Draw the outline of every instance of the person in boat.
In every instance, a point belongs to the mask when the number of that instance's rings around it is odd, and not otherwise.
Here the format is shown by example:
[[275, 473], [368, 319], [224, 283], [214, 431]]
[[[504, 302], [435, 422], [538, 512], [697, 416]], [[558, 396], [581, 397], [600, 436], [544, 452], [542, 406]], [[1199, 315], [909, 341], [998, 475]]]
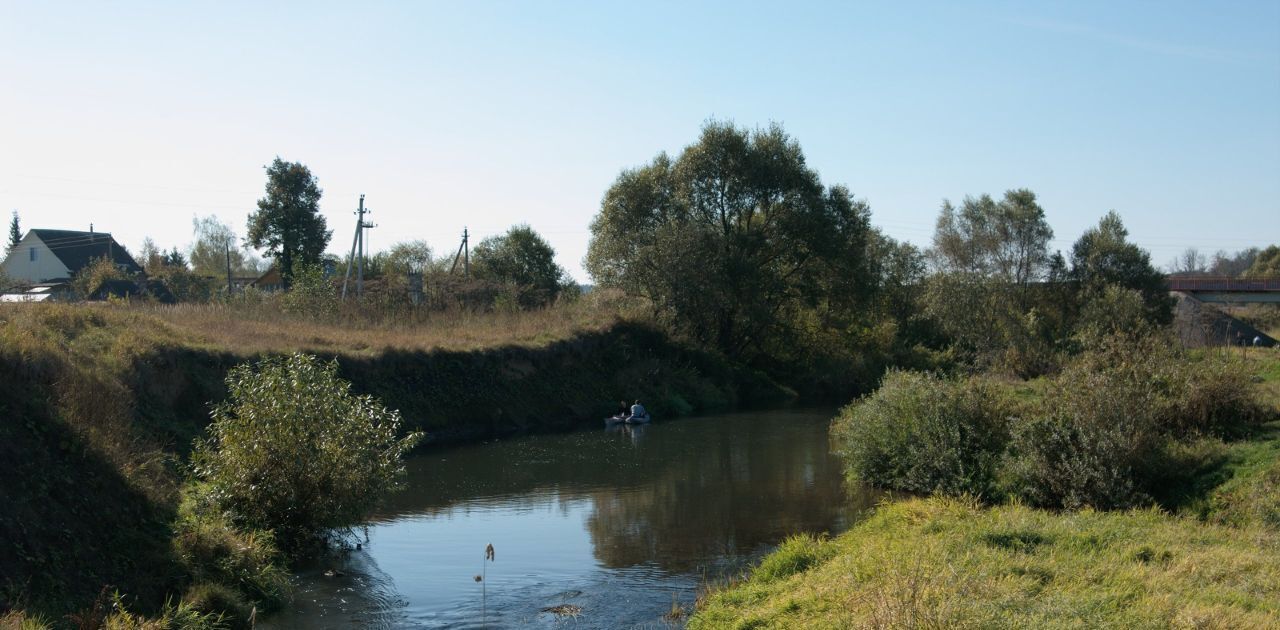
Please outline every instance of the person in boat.
[[620, 401], [616, 412], [614, 416], [615, 418], [624, 419], [628, 417], [631, 413], [630, 406], [624, 401]]
[[643, 418], [647, 416], [647, 412], [637, 399], [630, 409], [630, 415], [627, 420]]

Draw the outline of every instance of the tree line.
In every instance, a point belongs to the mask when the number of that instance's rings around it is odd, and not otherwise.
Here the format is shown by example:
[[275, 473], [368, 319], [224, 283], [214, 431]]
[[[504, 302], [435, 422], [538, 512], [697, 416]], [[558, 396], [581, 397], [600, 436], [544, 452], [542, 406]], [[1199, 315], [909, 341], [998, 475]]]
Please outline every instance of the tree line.
[[[1049, 250], [1054, 233], [1034, 192], [1015, 188], [996, 198], [986, 193], [941, 205], [931, 247], [923, 249], [892, 239], [870, 224], [871, 208], [842, 185], [825, 185], [807, 163], [799, 144], [778, 125], [753, 130], [714, 120], [704, 127], [698, 140], [674, 156], [662, 153], [645, 165], [623, 171], [605, 194], [600, 213], [595, 217], [586, 267], [598, 285], [617, 288], [650, 303], [654, 316], [690, 339], [770, 372], [813, 375], [810, 379], [874, 380], [885, 367], [952, 359], [979, 367], [1000, 366], [1027, 377], [1052, 371], [1063, 354], [1072, 352], [1080, 335], [1099, 328], [1166, 325], [1173, 316], [1163, 273], [1152, 264], [1150, 254], [1131, 241], [1120, 215], [1110, 210], [1065, 253]], [[1271, 248], [1248, 255], [1250, 264], [1272, 259]]]
[[[265, 193], [248, 216], [244, 238], [214, 215], [193, 218], [194, 242], [186, 249], [158, 247], [150, 237], [144, 239], [138, 260], [148, 279], [160, 284], [168, 297], [180, 301], [204, 301], [227, 297], [227, 276], [255, 278], [275, 267], [286, 290], [300, 280], [310, 283], [304, 290], [325, 299], [305, 301], [308, 306], [331, 305], [338, 281], [331, 272], [353, 261], [324, 253], [333, 236], [318, 206], [324, 192], [307, 165], [276, 158], [266, 169]], [[455, 269], [453, 256], [436, 256], [427, 243], [420, 240], [401, 241], [363, 261], [364, 274], [377, 300], [408, 303], [409, 275], [418, 275], [429, 303], [439, 306], [458, 304], [473, 307], [535, 308], [545, 306], [568, 294], [575, 295], [579, 287], [555, 260], [555, 251], [546, 240], [528, 225], [515, 225], [502, 234], [485, 238], [471, 250], [468, 270]], [[109, 261], [99, 261], [82, 271], [72, 284], [86, 297], [107, 280], [131, 279]], [[18, 216], [14, 213], [10, 228], [12, 243], [18, 241]], [[262, 251], [269, 262], [257, 257], [255, 250]]]

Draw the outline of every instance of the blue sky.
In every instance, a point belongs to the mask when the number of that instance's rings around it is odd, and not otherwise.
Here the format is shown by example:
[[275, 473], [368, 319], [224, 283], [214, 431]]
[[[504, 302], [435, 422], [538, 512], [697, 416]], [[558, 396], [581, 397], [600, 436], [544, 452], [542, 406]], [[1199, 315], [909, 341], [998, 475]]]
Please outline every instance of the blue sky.
[[453, 250], [464, 225], [479, 239], [526, 221], [556, 246], [560, 263], [581, 280], [591, 218], [618, 172], [689, 144], [710, 117], [749, 126], [783, 123], [828, 184], [843, 183], [871, 204], [874, 223], [896, 238], [927, 246], [941, 200], [1026, 186], [1039, 194], [1062, 250], [1109, 209], [1120, 211], [1133, 236], [1162, 265], [1191, 245], [1207, 252], [1280, 242], [1280, 1], [1265, 2], [861, 3], [472, 2], [434, 3], [110, 3], [0, 2], [0, 211], [18, 210], [26, 227], [108, 230], [135, 250], [146, 235], [165, 247], [190, 243], [192, 215], [216, 214], [243, 234], [246, 216], [263, 190], [263, 166], [276, 156], [310, 165], [325, 191], [322, 208], [335, 232], [331, 251], [349, 248], [357, 196], [364, 192], [378, 227], [369, 234], [374, 250], [400, 240], [426, 239], [441, 253]]

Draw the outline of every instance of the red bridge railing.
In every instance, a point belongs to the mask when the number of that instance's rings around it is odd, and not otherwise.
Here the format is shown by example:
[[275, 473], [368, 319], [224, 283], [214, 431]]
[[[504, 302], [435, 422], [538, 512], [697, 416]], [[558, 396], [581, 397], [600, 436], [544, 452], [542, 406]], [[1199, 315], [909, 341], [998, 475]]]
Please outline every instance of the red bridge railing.
[[1227, 277], [1203, 276], [1172, 276], [1166, 278], [1170, 290], [1191, 292], [1200, 291], [1225, 292], [1280, 292], [1280, 277], [1242, 279]]

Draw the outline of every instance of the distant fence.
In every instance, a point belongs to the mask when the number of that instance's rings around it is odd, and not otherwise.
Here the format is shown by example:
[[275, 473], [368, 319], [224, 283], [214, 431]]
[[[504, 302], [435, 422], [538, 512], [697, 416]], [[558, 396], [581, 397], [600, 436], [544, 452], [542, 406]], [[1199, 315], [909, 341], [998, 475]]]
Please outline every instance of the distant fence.
[[1280, 277], [1255, 278], [1251, 279], [1240, 279], [1228, 277], [1204, 276], [1194, 276], [1190, 277], [1166, 277], [1170, 291], [1177, 291], [1194, 292], [1198, 291], [1209, 292], [1280, 292]]

